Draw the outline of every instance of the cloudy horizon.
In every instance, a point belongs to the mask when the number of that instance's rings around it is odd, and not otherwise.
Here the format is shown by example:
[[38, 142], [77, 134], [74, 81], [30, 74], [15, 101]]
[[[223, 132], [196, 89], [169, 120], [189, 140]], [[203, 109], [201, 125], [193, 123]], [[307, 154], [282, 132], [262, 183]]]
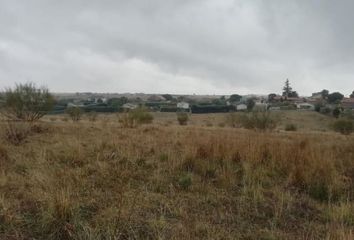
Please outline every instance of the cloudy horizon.
[[115, 92], [120, 93], [131, 92], [185, 94], [257, 94], [280, 93], [285, 80], [289, 79], [293, 88], [301, 95], [307, 95], [324, 89], [341, 92], [347, 96], [354, 90], [354, 30], [351, 25], [354, 20], [352, 13], [354, 2], [349, 0], [335, 2], [328, 0], [272, 1], [250, 0], [162, 0], [142, 1], [104, 0], [100, 1], [80, 0], [64, 0], [60, 1], [40, 0], [17, 1], [3, 0], [0, 4], [0, 89], [22, 82], [31, 82], [49, 87], [53, 92]]

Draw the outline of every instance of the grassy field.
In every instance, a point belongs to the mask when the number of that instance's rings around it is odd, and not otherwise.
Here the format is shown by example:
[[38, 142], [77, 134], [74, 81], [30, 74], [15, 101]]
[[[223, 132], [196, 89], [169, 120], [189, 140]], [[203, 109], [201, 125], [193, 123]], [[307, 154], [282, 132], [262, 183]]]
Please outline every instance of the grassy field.
[[[354, 136], [341, 136], [328, 128], [333, 119], [314, 112], [279, 112], [280, 125], [273, 132], [262, 132], [228, 127], [225, 123], [226, 114], [193, 115], [188, 126], [178, 126], [175, 114], [156, 113], [154, 123], [133, 128], [121, 128], [116, 115], [100, 115], [97, 121], [91, 122], [85, 119], [77, 123], [66, 121], [65, 116], [48, 116], [38, 125], [32, 128], [30, 136], [18, 145], [10, 144], [3, 136], [0, 142], [0, 239], [210, 239], [354, 239]], [[284, 132], [284, 126], [289, 122], [297, 125], [298, 132]], [[5, 135], [5, 123], [1, 123], [1, 136]]]

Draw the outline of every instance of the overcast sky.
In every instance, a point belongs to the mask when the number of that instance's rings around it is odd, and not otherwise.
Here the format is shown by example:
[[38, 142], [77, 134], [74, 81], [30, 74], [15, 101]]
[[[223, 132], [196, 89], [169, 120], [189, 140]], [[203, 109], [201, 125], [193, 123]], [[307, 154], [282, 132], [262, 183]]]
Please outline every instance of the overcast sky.
[[29, 81], [48, 86], [52, 91], [61, 92], [92, 91], [97, 92], [129, 92], [199, 94], [229, 94], [233, 93], [246, 94], [251, 93], [266, 94], [272, 92], [280, 93], [284, 81], [289, 78], [293, 88], [303, 95], [307, 95], [325, 88], [331, 91], [340, 91], [346, 95], [354, 91], [354, 0], [299, 0], [295, 1], [277, 0], [268, 1], [260, 0], [62, 0], [0, 0], [0, 88], [12, 86], [16, 83]]

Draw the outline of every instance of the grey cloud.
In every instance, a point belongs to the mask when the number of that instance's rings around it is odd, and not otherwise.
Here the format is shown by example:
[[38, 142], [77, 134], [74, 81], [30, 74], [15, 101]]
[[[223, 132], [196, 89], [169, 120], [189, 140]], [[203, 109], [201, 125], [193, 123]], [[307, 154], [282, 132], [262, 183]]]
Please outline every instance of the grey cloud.
[[354, 62], [354, 30], [350, 27], [354, 19], [350, 11], [354, 6], [354, 2], [347, 0], [335, 2], [327, 0], [292, 1], [200, 0], [156, 0], [152, 1], [136, 0], [127, 1], [117, 0], [90, 1], [86, 0], [71, 0], [53, 1], [43, 0], [15, 1], [5, 0], [0, 2], [0, 87], [4, 87], [16, 82], [29, 80], [48, 85], [55, 91], [108, 91], [202, 93], [260, 93], [279, 92], [285, 78], [290, 78], [294, 88], [304, 95], [324, 88], [341, 91], [346, 94], [352, 91], [354, 70], [351, 66]]

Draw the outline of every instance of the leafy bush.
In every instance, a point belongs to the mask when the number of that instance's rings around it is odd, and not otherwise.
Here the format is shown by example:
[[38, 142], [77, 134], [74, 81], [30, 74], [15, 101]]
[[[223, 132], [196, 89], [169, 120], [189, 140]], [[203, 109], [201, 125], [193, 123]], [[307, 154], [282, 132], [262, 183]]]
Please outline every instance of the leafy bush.
[[297, 126], [294, 124], [287, 124], [285, 127], [285, 131], [297, 131]]
[[183, 190], [187, 190], [192, 184], [192, 178], [190, 174], [185, 174], [181, 176], [180, 176], [178, 180], [178, 183], [179, 187], [183, 189]]
[[341, 120], [337, 120], [333, 125], [333, 129], [337, 132], [341, 132], [339, 133], [346, 135], [350, 135], [354, 130], [354, 124], [352, 120], [343, 119], [339, 119]]
[[147, 124], [152, 123], [153, 119], [154, 119], [152, 114], [147, 110], [148, 109], [144, 107], [140, 107], [133, 110], [128, 113], [138, 124]]
[[43, 87], [38, 89], [35, 84], [31, 83], [27, 83], [25, 84], [16, 84], [16, 87], [13, 89], [9, 88], [5, 90], [5, 96], [4, 109], [3, 113], [7, 118], [12, 120], [37, 121], [50, 111], [53, 107], [54, 103], [54, 99], [47, 88]]
[[82, 119], [81, 118], [83, 113], [83, 112], [81, 108], [77, 107], [70, 107], [66, 109], [66, 113], [69, 115], [72, 120], [72, 121], [77, 122]]
[[272, 130], [276, 127], [278, 122], [275, 116], [271, 112], [264, 110], [259, 110], [257, 111], [253, 111], [250, 113], [241, 115], [239, 118], [240, 124], [243, 127], [249, 129], [255, 129], [264, 131], [267, 130]]
[[125, 113], [120, 114], [119, 117], [119, 121], [122, 125], [123, 127], [128, 128], [133, 128], [140, 124], [147, 124], [152, 123], [153, 119], [153, 115], [149, 112], [148, 112], [146, 108], [142, 107], [140, 107], [138, 108]]
[[184, 112], [181, 112], [177, 113], [177, 120], [180, 125], [187, 125], [187, 124], [189, 120], [189, 118], [188, 113]]

